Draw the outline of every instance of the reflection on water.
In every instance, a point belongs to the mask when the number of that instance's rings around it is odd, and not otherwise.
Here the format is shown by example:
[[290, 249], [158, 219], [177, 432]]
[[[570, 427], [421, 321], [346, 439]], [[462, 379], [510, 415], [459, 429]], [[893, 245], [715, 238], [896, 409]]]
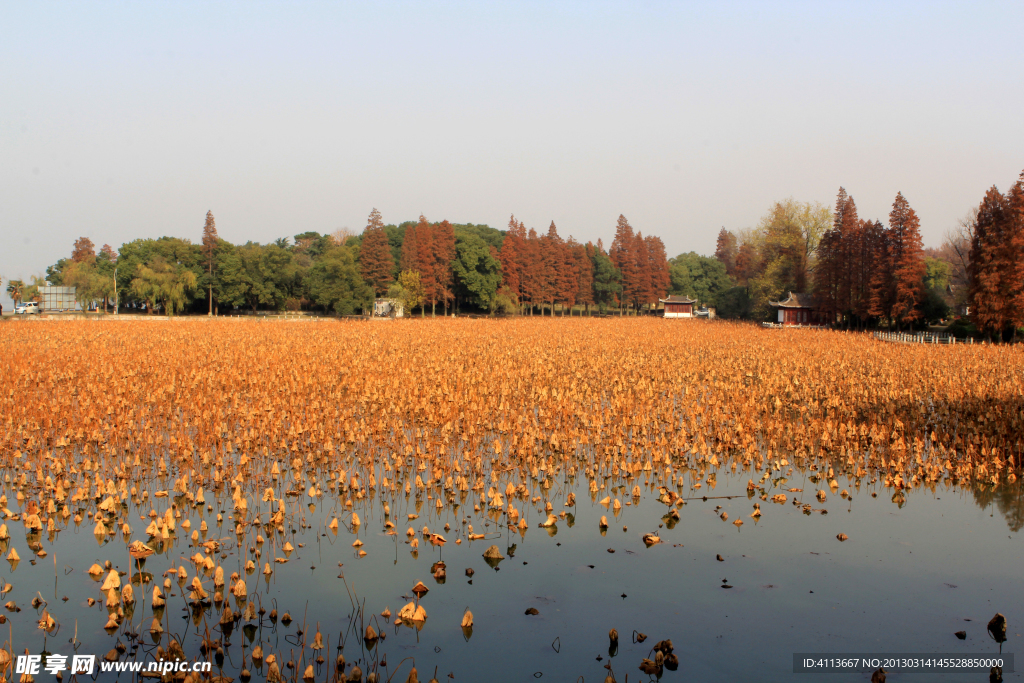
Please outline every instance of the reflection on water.
[[987, 509], [994, 504], [999, 512], [1004, 516], [1009, 527], [1014, 532], [1018, 532], [1024, 525], [1024, 499], [1019, 481], [1017, 485], [1011, 485], [995, 488], [987, 486], [974, 486], [971, 491], [977, 504], [983, 509]]
[[[610, 668], [618, 681], [654, 676], [659, 642], [670, 639], [679, 670], [660, 669], [664, 680], [790, 680], [792, 652], [997, 652], [984, 626], [997, 610], [1009, 618], [1007, 652], [1017, 649], [1022, 611], [1020, 484], [962, 489], [942, 482], [898, 495], [890, 488], [840, 475], [839, 486], [818, 494], [810, 473], [788, 468], [768, 471], [757, 491], [746, 488], [750, 473], [688, 471], [685, 487], [659, 490], [644, 479], [605, 479], [605, 489], [589, 496], [585, 480], [564, 479], [546, 488], [533, 479], [522, 514], [529, 524], [510, 529], [500, 512], [485, 505], [471, 492], [438, 509], [432, 494], [383, 496], [374, 490], [354, 507], [359, 524], [338, 496], [285, 495], [281, 518], [284, 534], [264, 526], [256, 543], [237, 544], [235, 512], [228, 489], [205, 493], [207, 506], [172, 497], [176, 529], [169, 539], [151, 542], [157, 554], [130, 563], [121, 534], [95, 536], [91, 519], [26, 533], [21, 522], [8, 520], [4, 554], [13, 549], [22, 559], [4, 566], [6, 614], [15, 651], [108, 654], [121, 660], [153, 661], [176, 638], [187, 657], [215, 663], [214, 674], [237, 678], [247, 669], [254, 679], [301, 678], [311, 665], [314, 680], [333, 681], [341, 654], [345, 670], [405, 679], [414, 664], [421, 679], [478, 680], [604, 680]], [[108, 578], [107, 560], [135, 590], [121, 625], [104, 632], [109, 598], [99, 588]], [[121, 511], [137, 528], [151, 522], [152, 501]], [[263, 501], [246, 518], [268, 520], [278, 509]], [[200, 572], [199, 592], [194, 586], [197, 570], [210, 557], [224, 569]], [[44, 611], [57, 622], [48, 632], [40, 626]], [[167, 605], [153, 608], [155, 586]], [[237, 579], [248, 585], [236, 595], [229, 591]], [[93, 577], [85, 572], [96, 562], [103, 570]]]

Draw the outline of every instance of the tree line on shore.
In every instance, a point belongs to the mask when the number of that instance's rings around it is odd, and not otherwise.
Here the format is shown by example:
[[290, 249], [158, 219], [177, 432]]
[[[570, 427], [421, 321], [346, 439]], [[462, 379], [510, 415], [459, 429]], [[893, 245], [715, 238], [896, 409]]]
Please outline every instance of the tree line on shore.
[[833, 210], [820, 203], [801, 203], [790, 199], [775, 203], [754, 229], [733, 232], [722, 228], [718, 237], [715, 256], [725, 267], [736, 286], [718, 296], [718, 315], [761, 320], [771, 319], [771, 302], [786, 299], [788, 292], [814, 294], [820, 311], [837, 326], [863, 328], [869, 326], [899, 326], [947, 318], [955, 302], [949, 290], [951, 268], [942, 251], [923, 249], [919, 220], [902, 193], [897, 193], [887, 227], [879, 220], [860, 220], [853, 198], [841, 187]]
[[716, 309], [719, 317], [758, 320], [771, 319], [771, 302], [785, 298], [788, 291], [814, 293], [821, 310], [840, 326], [859, 327], [920, 325], [960, 314], [985, 335], [1009, 338], [1024, 324], [1024, 172], [1005, 195], [992, 186], [979, 205], [947, 232], [940, 248], [923, 247], [919, 219], [902, 193], [897, 193], [887, 222], [860, 218], [853, 197], [840, 187], [833, 210], [819, 202], [776, 201], [753, 229], [720, 230], [713, 258], [690, 252], [668, 259], [661, 237], [639, 233], [620, 214], [611, 245], [561, 238], [553, 221], [542, 233], [511, 217], [506, 231], [480, 225], [420, 220], [388, 225], [374, 208], [361, 235], [343, 229], [327, 235], [309, 231], [270, 242], [235, 245], [219, 237], [212, 212], [208, 211], [200, 242], [174, 237], [131, 240], [116, 251], [106, 244], [97, 252], [91, 239], [80, 237], [71, 253], [28, 283], [10, 279], [6, 290], [16, 300], [37, 298], [38, 285], [74, 285], [81, 304], [108, 307], [116, 299], [124, 306], [170, 313], [317, 309], [342, 315], [369, 311], [375, 296], [399, 300], [408, 311], [435, 314], [455, 309], [519, 314], [650, 313], [667, 294], [685, 295]]
[[387, 226], [374, 208], [361, 235], [343, 229], [327, 235], [309, 231], [268, 243], [232, 244], [218, 235], [214, 215], [208, 212], [200, 241], [171, 237], [135, 239], [116, 250], [105, 244], [98, 252], [88, 236], [76, 240], [71, 256], [59, 260], [29, 284], [16, 280], [8, 281], [8, 291], [15, 300], [37, 299], [40, 285], [73, 286], [83, 308], [107, 309], [117, 300], [119, 307], [176, 314], [184, 312], [217, 314], [235, 310], [317, 310], [344, 315], [369, 311], [376, 296], [399, 300], [407, 310], [427, 314], [447, 313], [453, 309], [547, 315], [613, 311], [626, 315], [654, 309], [673, 285], [662, 239], [635, 232], [625, 217], [620, 215], [611, 247], [561, 238], [553, 221], [543, 235], [511, 217], [508, 232], [481, 225], [431, 222], [421, 215], [418, 221]]
[[734, 232], [721, 228], [715, 255], [735, 285], [715, 296], [719, 316], [767, 320], [771, 301], [785, 298], [787, 291], [813, 293], [821, 310], [840, 327], [910, 326], [959, 317], [962, 331], [1010, 340], [1024, 324], [1024, 172], [1005, 195], [993, 186], [977, 206], [946, 232], [940, 248], [923, 247], [918, 216], [902, 193], [897, 193], [887, 222], [859, 218], [853, 197], [841, 186], [832, 213], [824, 205], [787, 200], [775, 203], [755, 229]]

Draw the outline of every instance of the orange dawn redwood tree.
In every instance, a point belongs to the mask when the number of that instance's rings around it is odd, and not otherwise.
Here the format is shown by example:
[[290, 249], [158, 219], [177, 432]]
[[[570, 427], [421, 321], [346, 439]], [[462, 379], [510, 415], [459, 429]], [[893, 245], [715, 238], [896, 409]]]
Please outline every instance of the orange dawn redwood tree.
[[1009, 322], [1013, 327], [1015, 336], [1018, 328], [1024, 326], [1024, 170], [1007, 195], [1009, 216], [1008, 220], [1009, 232], [1007, 243], [1008, 255], [1005, 261], [1009, 276], [1008, 280], [1010, 284], [1007, 293], [1009, 304]]
[[651, 283], [652, 279], [651, 266], [647, 245], [642, 233], [638, 231], [634, 237], [633, 251], [636, 267], [636, 280], [631, 289], [631, 300], [638, 313], [645, 303], [650, 303], [652, 296], [652, 290]]
[[438, 302], [442, 303], [446, 315], [449, 303], [454, 300], [454, 274], [451, 266], [456, 254], [454, 228], [447, 219], [431, 226], [431, 247], [430, 254], [434, 279], [434, 291], [431, 299], [432, 311]]
[[376, 295], [380, 296], [386, 293], [389, 286], [394, 280], [394, 262], [389, 242], [380, 213], [375, 207], [369, 215], [362, 237], [359, 257], [361, 274], [363, 278], [374, 290]]
[[897, 194], [889, 219], [888, 229], [879, 221], [858, 219], [854, 199], [840, 186], [834, 211], [832, 228], [824, 233], [819, 244], [814, 279], [815, 291], [824, 314], [833, 319], [839, 315], [845, 316], [848, 325], [856, 324], [865, 325], [870, 319], [883, 317], [898, 325], [910, 323], [922, 317], [921, 305], [924, 294], [923, 280], [925, 272], [924, 254], [918, 217], [901, 193]]
[[454, 228], [448, 220], [433, 224], [421, 215], [417, 224], [406, 229], [402, 248], [401, 267], [403, 271], [410, 271], [418, 273], [423, 291], [421, 314], [425, 316], [425, 305], [430, 302], [433, 316], [436, 312], [436, 306], [439, 302], [446, 308], [454, 298], [453, 288], [454, 284], [451, 263], [455, 256], [455, 239]]
[[755, 247], [749, 240], [743, 242], [738, 249], [737, 254], [735, 268], [737, 283], [741, 285], [747, 285], [750, 280], [755, 277], [759, 266], [759, 258]]
[[922, 242], [918, 217], [901, 193], [897, 193], [889, 219], [889, 239], [893, 279], [891, 319], [901, 323], [911, 323], [921, 317], [920, 304], [923, 294], [923, 279], [925, 268]]
[[969, 296], [971, 303], [971, 319], [980, 331], [989, 335], [1001, 334], [1009, 321], [1007, 314], [1008, 308], [1005, 296], [1009, 288], [1005, 281], [1011, 273], [1007, 272], [1005, 250], [1010, 232], [1009, 228], [1010, 208], [1006, 199], [993, 185], [982, 200], [974, 226], [970, 255], [971, 285]]
[[645, 238], [649, 262], [650, 290], [652, 304], [656, 307], [658, 300], [667, 294], [671, 285], [667, 256], [664, 244], [659, 236], [649, 236]]
[[593, 288], [593, 263], [589, 255], [587, 246], [571, 240], [571, 252], [576, 264], [577, 284], [576, 302], [583, 305], [589, 313], [589, 306], [595, 303]]
[[81, 237], [75, 241], [71, 259], [75, 263], [92, 262], [96, 256], [94, 244], [88, 237]]
[[554, 303], [558, 299], [559, 287], [559, 271], [561, 266], [560, 247], [562, 242], [555, 225], [552, 221], [546, 234], [539, 240], [541, 266], [540, 271], [540, 281], [543, 294], [541, 298], [543, 303], [550, 305], [551, 316], [554, 312]]
[[535, 229], [531, 228], [528, 233], [525, 243], [522, 273], [524, 295], [530, 306], [529, 310], [532, 316], [534, 305], [543, 304], [545, 291], [543, 253], [540, 238]]
[[826, 315], [828, 320], [834, 320], [839, 311], [839, 260], [841, 252], [841, 233], [833, 227], [823, 234], [818, 247], [818, 260], [814, 275], [815, 291], [822, 313]]
[[522, 282], [522, 276], [525, 241], [525, 229], [522, 223], [517, 221], [513, 213], [510, 218], [507, 232], [503, 241], [499, 255], [502, 271], [503, 283], [518, 304], [523, 299]]
[[[578, 289], [578, 273], [576, 261], [572, 251], [575, 242], [571, 236], [567, 242], [559, 237], [556, 250], [558, 256], [554, 260], [556, 264], [556, 270], [554, 279], [557, 299], [562, 305], [562, 314], [564, 317], [567, 307], [570, 311], [576, 302], [576, 297]], [[554, 230], [554, 221], [551, 226]]]
[[620, 214], [617, 222], [615, 235], [608, 254], [613, 264], [621, 273], [622, 294], [620, 300], [620, 316], [622, 312], [622, 301], [632, 302], [636, 295], [637, 291], [638, 270], [634, 251], [635, 243], [633, 229], [624, 215]]
[[855, 296], [858, 247], [860, 228], [860, 224], [855, 203], [852, 197], [845, 197], [845, 204], [839, 217], [839, 257], [837, 299], [840, 312], [847, 315], [852, 315], [856, 302]]
[[888, 315], [892, 305], [892, 301], [890, 296], [892, 275], [890, 247], [889, 242], [890, 233], [881, 222], [876, 220], [873, 225], [867, 228], [869, 239], [868, 252], [866, 256], [869, 267], [869, 272], [865, 278], [867, 287], [866, 316], [877, 318], [884, 315]]
[[735, 234], [728, 230], [723, 226], [718, 235], [716, 246], [715, 256], [725, 267], [727, 275], [731, 277], [735, 277], [736, 271], [737, 242]]
[[205, 220], [202, 236], [202, 251], [208, 275], [208, 302], [209, 306], [208, 315], [213, 317], [213, 302], [212, 298], [213, 280], [213, 271], [215, 259], [215, 253], [219, 238], [212, 210], [208, 210]]

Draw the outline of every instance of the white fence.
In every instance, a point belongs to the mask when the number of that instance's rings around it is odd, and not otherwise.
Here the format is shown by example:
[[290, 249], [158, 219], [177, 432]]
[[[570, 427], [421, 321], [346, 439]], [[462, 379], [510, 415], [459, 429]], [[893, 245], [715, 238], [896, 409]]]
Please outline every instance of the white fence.
[[793, 328], [806, 329], [814, 329], [819, 330], [828, 329], [828, 325], [810, 324], [788, 323], [762, 322], [762, 327], [772, 329], [789, 329]]
[[[877, 331], [873, 333], [875, 338], [884, 341], [902, 343], [937, 344], [954, 344], [958, 343], [957, 338], [951, 335], [942, 333], [938, 334], [927, 332], [912, 333], [900, 332], [885, 332]], [[961, 344], [974, 344], [973, 338], [958, 341]]]

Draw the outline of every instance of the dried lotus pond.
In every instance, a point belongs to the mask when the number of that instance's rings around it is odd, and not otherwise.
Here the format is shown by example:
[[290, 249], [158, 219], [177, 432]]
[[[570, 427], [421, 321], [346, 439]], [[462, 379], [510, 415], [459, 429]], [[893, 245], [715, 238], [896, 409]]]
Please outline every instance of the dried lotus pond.
[[[1024, 523], [1019, 463], [1024, 445], [1024, 352], [1019, 347], [900, 345], [842, 332], [771, 330], [731, 323], [633, 318], [476, 320], [438, 318], [384, 323], [325, 321], [281, 324], [231, 320], [46, 322], [0, 325], [0, 351], [8, 361], [0, 378], [1, 564], [7, 654], [28, 652], [87, 653], [145, 662], [167, 652], [214, 663], [213, 676], [261, 681], [282, 677], [334, 682], [341, 656], [344, 673], [405, 681], [411, 668], [458, 680], [515, 680], [604, 680], [609, 663], [617, 680], [642, 680], [641, 663], [678, 662], [665, 680], [791, 680], [792, 652], [948, 652], [998, 652], [983, 628], [995, 612], [1005, 615], [1010, 652], [1024, 619], [1019, 531]], [[627, 635], [635, 632], [675, 644], [666, 653]], [[624, 634], [609, 649], [609, 630]]]

